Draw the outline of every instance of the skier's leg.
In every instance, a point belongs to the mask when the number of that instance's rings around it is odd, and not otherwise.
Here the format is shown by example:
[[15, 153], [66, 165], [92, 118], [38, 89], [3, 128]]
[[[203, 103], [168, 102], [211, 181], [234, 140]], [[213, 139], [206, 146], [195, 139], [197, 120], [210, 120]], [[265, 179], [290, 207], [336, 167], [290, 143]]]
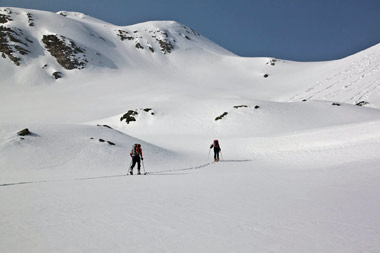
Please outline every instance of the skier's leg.
[[130, 168], [130, 174], [133, 175], [133, 169], [136, 163], [135, 157], [132, 157], [132, 164]]
[[140, 173], [141, 165], [141, 161], [139, 157], [137, 157], [137, 161], [138, 167], [137, 165], [138, 169], [138, 173], [140, 176], [141, 172]]

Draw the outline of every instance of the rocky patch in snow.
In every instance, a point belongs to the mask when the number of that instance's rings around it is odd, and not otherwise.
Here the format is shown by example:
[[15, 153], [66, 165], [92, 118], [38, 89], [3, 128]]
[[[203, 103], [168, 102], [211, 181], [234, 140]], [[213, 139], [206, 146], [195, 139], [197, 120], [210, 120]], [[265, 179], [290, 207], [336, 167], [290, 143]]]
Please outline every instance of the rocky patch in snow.
[[57, 71], [52, 73], [53, 76], [56, 80], [62, 78], [63, 76], [63, 74], [61, 72]]
[[8, 8], [3, 8], [5, 9], [0, 9], [0, 23], [3, 24], [4, 24], [10, 21], [14, 21], [13, 20], [11, 17], [12, 11]]
[[76, 43], [70, 39], [64, 36], [55, 34], [49, 35], [44, 35], [42, 41], [44, 43], [45, 47], [50, 53], [54, 57], [55, 57], [59, 64], [63, 67], [68, 70], [77, 69], [83, 69], [88, 61], [85, 55], [85, 49], [82, 48], [76, 45]]
[[[164, 54], [170, 53], [175, 49], [176, 41], [175, 37], [170, 31], [166, 30], [162, 31], [158, 29], [156, 30], [149, 30], [147, 29], [143, 32], [137, 30], [131, 31], [122, 30], [118, 29], [116, 35], [123, 41], [129, 41], [134, 42], [137, 49], [147, 49], [154, 53], [157, 48]], [[191, 40], [191, 36], [199, 36], [201, 35], [189, 27], [183, 26], [178, 32], [178, 34], [187, 40]], [[149, 34], [146, 37], [146, 31]]]
[[166, 39], [162, 39], [164, 40], [157, 40], [160, 45], [161, 50], [164, 54], [169, 53], [174, 49], [174, 45], [168, 40]]
[[118, 31], [117, 37], [118, 35], [122, 41], [127, 40], [133, 40], [134, 38], [133, 36], [129, 35], [129, 33], [127, 31], [119, 30]]
[[31, 133], [28, 128], [26, 128], [22, 130], [17, 133], [17, 135], [22, 136], [31, 135]]
[[270, 64], [271, 66], [275, 66], [275, 64], [277, 61], [277, 59], [274, 58], [270, 59], [270, 61], [265, 64]]
[[96, 125], [99, 127], [103, 127], [111, 129], [113, 129], [113, 128], [107, 125], [98, 125], [100, 124]]
[[219, 116], [215, 118], [215, 122], [216, 121], [223, 119], [228, 113], [229, 112], [225, 112]]
[[138, 114], [138, 112], [133, 110], [129, 110], [128, 112], [123, 115], [120, 119], [120, 121], [121, 121], [125, 120], [127, 124], [128, 124], [133, 121], [136, 121], [135, 115], [136, 117]]
[[361, 106], [367, 105], [370, 103], [366, 101], [361, 101], [357, 103], [354, 105]]
[[29, 26], [34, 26], [34, 19], [32, 14], [30, 13], [25, 14], [27, 15], [28, 21]]
[[[130, 41], [134, 41], [136, 49], [142, 49], [146, 48], [152, 52], [153, 53], [155, 52], [154, 48], [142, 34], [142, 33], [136, 30], [132, 32], [123, 30], [117, 30], [117, 36], [123, 41], [127, 40]], [[174, 48], [175, 39], [173, 38], [169, 38], [169, 32], [167, 31], [162, 31], [158, 30], [154, 31], [153, 30], [149, 30], [148, 32], [155, 43], [160, 49], [160, 51], [164, 53], [164, 54], [168, 53], [172, 53], [171, 52]]]
[[234, 106], [232, 107], [236, 109], [241, 108], [248, 108], [248, 106], [246, 105], [240, 105], [236, 106]]
[[2, 58], [8, 57], [15, 65], [19, 66], [21, 59], [21, 55], [26, 55], [31, 52], [27, 49], [29, 43], [33, 43], [28, 37], [24, 35], [21, 29], [12, 29], [4, 26], [0, 26], [0, 50]]
[[[115, 146], [116, 144], [110, 141], [107, 141], [101, 138], [99, 138], [98, 141], [102, 143], [108, 143], [110, 145]], [[92, 137], [89, 139], [94, 140], [94, 138]]]
[[[244, 109], [242, 108], [247, 109], [252, 109], [252, 107], [255, 111], [256, 110], [260, 108], [261, 107], [257, 105], [253, 106], [241, 105], [240, 105], [233, 106], [233, 109]], [[219, 116], [215, 118], [215, 121], [221, 120], [222, 119], [230, 113], [232, 112], [225, 112]]]
[[152, 108], [144, 108], [146, 109], [139, 108], [141, 109], [131, 110], [130, 110], [121, 117], [120, 120], [121, 121], [125, 120], [125, 121], [128, 125], [130, 122], [137, 121], [136, 117], [140, 114], [147, 114], [152, 116], [156, 115], [155, 114]]

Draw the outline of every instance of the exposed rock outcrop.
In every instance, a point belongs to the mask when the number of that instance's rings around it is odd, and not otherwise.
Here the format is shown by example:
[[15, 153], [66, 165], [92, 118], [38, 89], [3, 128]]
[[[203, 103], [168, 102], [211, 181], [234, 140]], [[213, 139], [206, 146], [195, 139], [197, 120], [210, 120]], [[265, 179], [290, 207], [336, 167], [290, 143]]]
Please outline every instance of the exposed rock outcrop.
[[223, 119], [228, 113], [229, 112], [224, 112], [223, 114], [215, 118], [215, 122], [216, 121]]
[[44, 35], [42, 39], [46, 49], [49, 51], [52, 56], [56, 58], [59, 64], [63, 67], [68, 70], [77, 69], [83, 69], [88, 61], [85, 55], [85, 49], [82, 48], [76, 45], [75, 42], [64, 36], [55, 34], [57, 35], [50, 34], [52, 35]]
[[154, 116], [155, 114], [152, 108], [144, 108], [146, 109], [139, 108], [141, 109], [131, 110], [130, 110], [121, 117], [120, 120], [121, 121], [125, 120], [125, 121], [128, 125], [130, 122], [137, 121], [136, 117], [140, 114], [144, 114], [149, 115], [150, 113], [150, 116]]
[[22, 136], [31, 135], [31, 133], [28, 128], [26, 128], [22, 130], [17, 133], [17, 135]]
[[21, 29], [14, 30], [10, 28], [0, 25], [0, 52], [2, 57], [4, 58], [8, 57], [15, 65], [19, 66], [21, 60], [20, 56], [29, 54], [31, 52], [27, 49], [29, 43], [34, 43], [30, 39], [25, 36], [24, 35]]

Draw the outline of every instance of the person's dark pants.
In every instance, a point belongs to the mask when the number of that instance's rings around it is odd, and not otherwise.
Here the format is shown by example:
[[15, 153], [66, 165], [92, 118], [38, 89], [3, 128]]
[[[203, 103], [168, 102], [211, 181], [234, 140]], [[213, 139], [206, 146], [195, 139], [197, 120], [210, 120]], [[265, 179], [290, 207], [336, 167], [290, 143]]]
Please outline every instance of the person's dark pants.
[[214, 160], [219, 160], [219, 155], [220, 149], [218, 148], [214, 148]]
[[132, 164], [130, 168], [131, 172], [136, 164], [137, 162], [137, 168], [139, 173], [140, 171], [141, 166], [140, 157], [138, 156], [133, 156], [132, 159]]

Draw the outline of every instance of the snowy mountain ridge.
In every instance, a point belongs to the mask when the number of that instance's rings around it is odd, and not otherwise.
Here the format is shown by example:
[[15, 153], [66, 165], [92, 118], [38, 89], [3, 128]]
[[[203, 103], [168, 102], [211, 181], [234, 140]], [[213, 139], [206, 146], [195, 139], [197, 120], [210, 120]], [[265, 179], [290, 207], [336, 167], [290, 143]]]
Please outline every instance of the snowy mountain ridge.
[[[18, 73], [31, 65], [35, 65], [35, 75], [49, 75], [57, 79], [63, 77], [63, 73], [67, 70], [90, 68], [124, 68], [129, 65], [136, 65], [135, 61], [146, 58], [147, 61], [152, 61], [176, 50], [192, 50], [196, 49], [209, 51], [213, 50], [213, 53], [232, 54], [209, 41], [192, 29], [173, 21], [155, 21], [124, 27], [115, 26], [92, 18], [80, 13], [60, 11], [56, 14], [47, 12], [14, 8], [0, 8], [1, 22], [1, 28], [0, 38], [2, 45], [0, 51], [2, 55], [1, 65], [9, 68]], [[8, 66], [11, 62], [21, 68], [12, 68]]]
[[[232, 82], [243, 89], [250, 89], [257, 94], [256, 99], [280, 101], [299, 101], [313, 99], [334, 101], [355, 104], [360, 103], [374, 107], [380, 106], [379, 92], [380, 62], [380, 44], [351, 56], [336, 61], [309, 63], [300, 63], [269, 58], [249, 58], [239, 57], [210, 41], [191, 28], [173, 21], [153, 21], [127, 26], [117, 26], [88, 16], [82, 13], [62, 11], [55, 13], [43, 11], [2, 7], [0, 11], [0, 73], [3, 77], [2, 85], [13, 85], [31, 86], [61, 82], [71, 82], [75, 79], [82, 80], [92, 78], [100, 73], [108, 73], [112, 76], [128, 71], [144, 72], [145, 70], [170, 74], [176, 72], [183, 76], [192, 73], [223, 82]], [[210, 67], [210, 71], [203, 71]], [[271, 90], [269, 97], [267, 90]]]

